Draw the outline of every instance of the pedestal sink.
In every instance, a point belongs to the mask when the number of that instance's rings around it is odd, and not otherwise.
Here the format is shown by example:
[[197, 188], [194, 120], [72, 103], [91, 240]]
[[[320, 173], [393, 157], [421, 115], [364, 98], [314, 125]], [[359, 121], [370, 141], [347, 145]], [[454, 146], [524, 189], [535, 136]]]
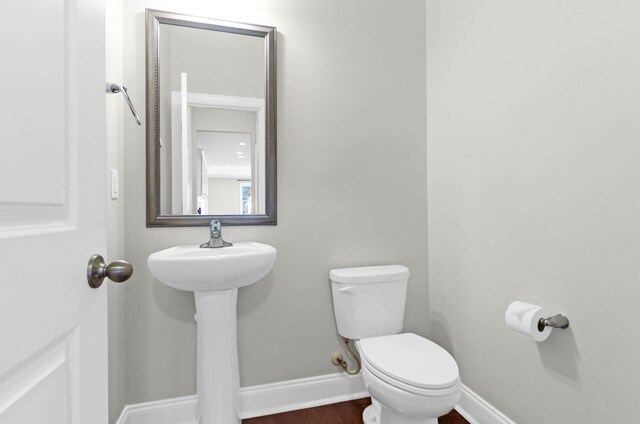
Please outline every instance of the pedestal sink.
[[251, 242], [240, 242], [230, 247], [216, 248], [201, 248], [197, 246], [178, 246], [151, 254], [148, 259], [148, 266], [154, 277], [169, 286], [181, 290], [194, 292], [197, 315], [197, 387], [199, 414], [199, 424], [239, 424], [238, 405], [239, 375], [237, 352], [237, 319], [236, 312], [238, 288], [252, 284], [264, 277], [271, 270], [277, 255], [276, 249], [268, 245]]

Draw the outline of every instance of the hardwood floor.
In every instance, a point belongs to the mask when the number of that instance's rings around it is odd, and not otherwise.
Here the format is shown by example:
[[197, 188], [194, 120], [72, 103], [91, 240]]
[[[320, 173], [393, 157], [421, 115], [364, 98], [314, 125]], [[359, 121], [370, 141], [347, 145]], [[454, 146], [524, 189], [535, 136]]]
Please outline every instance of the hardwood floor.
[[[370, 398], [356, 400], [295, 411], [267, 416], [246, 419], [241, 422], [244, 424], [362, 424], [362, 412], [367, 406], [371, 404]], [[470, 424], [454, 410], [446, 416], [439, 418], [439, 424]]]

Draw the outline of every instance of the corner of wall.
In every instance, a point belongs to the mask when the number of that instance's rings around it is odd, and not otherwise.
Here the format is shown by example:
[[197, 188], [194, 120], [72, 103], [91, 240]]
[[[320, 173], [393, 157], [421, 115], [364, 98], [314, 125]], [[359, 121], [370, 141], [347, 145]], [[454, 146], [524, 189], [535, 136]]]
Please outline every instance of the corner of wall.
[[[106, 179], [109, 183], [107, 194], [107, 256], [109, 260], [124, 258], [124, 202], [123, 155], [122, 151], [123, 137], [123, 113], [122, 100], [119, 96], [107, 94], [105, 98], [106, 103], [107, 175]], [[124, 335], [122, 329], [124, 325], [124, 310], [121, 299], [122, 295], [122, 289], [116, 285], [108, 284], [107, 289], [108, 293], [109, 387], [109, 423], [115, 422], [124, 406], [124, 398], [123, 393], [126, 382], [121, 364], [123, 355], [121, 339]], [[105, 2], [105, 44], [106, 64], [105, 75], [106, 81], [122, 84], [123, 72], [123, 29], [122, 0], [110, 0]], [[111, 199], [111, 180], [110, 175], [111, 169], [117, 170], [119, 174], [119, 199]]]

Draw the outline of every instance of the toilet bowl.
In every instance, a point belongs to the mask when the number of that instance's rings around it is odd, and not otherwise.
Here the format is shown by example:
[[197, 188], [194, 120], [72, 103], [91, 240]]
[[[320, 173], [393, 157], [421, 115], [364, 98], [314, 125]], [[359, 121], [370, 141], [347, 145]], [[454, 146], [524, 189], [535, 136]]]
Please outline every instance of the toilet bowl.
[[363, 381], [366, 389], [374, 401], [363, 414], [363, 420], [365, 424], [391, 423], [396, 424], [437, 424], [437, 417], [444, 415], [451, 411], [459, 400], [460, 392], [460, 384], [458, 368], [452, 357], [438, 345], [426, 339], [411, 333], [393, 335], [361, 340], [355, 343], [361, 356]]
[[363, 379], [366, 389], [372, 398], [372, 403], [363, 414], [364, 424], [438, 424], [438, 417], [450, 412], [459, 400], [460, 388], [459, 370], [453, 357], [440, 346], [427, 339], [412, 333], [399, 333], [402, 329], [409, 271], [406, 267], [397, 265], [335, 269], [330, 271], [334, 309], [338, 331], [341, 336], [353, 340], [361, 358]]

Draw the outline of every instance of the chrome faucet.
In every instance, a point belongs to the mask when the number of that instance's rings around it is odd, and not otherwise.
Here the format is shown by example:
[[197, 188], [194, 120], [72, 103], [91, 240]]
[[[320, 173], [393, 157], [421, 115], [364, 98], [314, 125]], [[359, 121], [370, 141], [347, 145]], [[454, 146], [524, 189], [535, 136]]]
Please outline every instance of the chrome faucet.
[[210, 223], [210, 240], [207, 242], [200, 245], [200, 248], [219, 248], [228, 247], [232, 246], [232, 243], [226, 242], [222, 237], [221, 224], [219, 220], [213, 219]]

